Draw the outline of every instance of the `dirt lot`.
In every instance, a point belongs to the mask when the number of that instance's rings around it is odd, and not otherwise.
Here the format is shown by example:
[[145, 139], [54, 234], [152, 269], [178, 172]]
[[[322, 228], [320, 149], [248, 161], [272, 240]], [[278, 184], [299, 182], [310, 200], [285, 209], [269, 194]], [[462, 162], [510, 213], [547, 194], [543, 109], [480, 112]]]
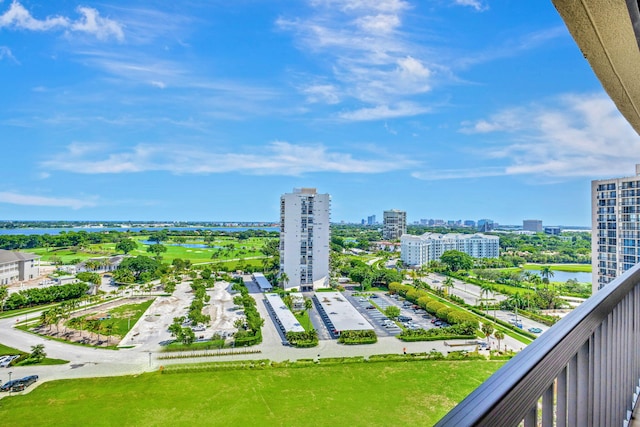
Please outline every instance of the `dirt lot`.
[[214, 288], [208, 289], [207, 293], [211, 296], [210, 304], [204, 308], [204, 314], [211, 316], [210, 326], [207, 327], [208, 337], [211, 337], [215, 332], [225, 337], [230, 336], [238, 330], [234, 326], [234, 322], [239, 318], [244, 318], [244, 314], [241, 308], [235, 309], [235, 305], [233, 302], [233, 295], [227, 290], [231, 285], [227, 282], [216, 282]]

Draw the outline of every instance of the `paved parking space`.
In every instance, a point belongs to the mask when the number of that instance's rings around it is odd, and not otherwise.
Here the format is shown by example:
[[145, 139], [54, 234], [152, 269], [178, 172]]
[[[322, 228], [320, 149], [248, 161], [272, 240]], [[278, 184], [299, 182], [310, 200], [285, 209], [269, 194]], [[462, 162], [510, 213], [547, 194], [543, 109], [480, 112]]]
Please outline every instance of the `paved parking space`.
[[413, 308], [414, 304], [405, 300], [400, 297], [396, 298], [385, 294], [379, 294], [377, 301], [376, 301], [380, 307], [392, 305], [399, 307], [401, 310], [401, 315], [411, 319], [410, 322], [420, 329], [430, 329], [436, 327], [431, 321], [435, 319], [424, 310], [419, 308]]
[[395, 322], [391, 321], [386, 315], [370, 303], [373, 302], [384, 310], [385, 307], [378, 304], [380, 297], [370, 299], [363, 296], [355, 296], [351, 293], [344, 293], [344, 294], [354, 307], [366, 317], [369, 319], [377, 335], [382, 337], [389, 336], [394, 336], [400, 334], [402, 330]]

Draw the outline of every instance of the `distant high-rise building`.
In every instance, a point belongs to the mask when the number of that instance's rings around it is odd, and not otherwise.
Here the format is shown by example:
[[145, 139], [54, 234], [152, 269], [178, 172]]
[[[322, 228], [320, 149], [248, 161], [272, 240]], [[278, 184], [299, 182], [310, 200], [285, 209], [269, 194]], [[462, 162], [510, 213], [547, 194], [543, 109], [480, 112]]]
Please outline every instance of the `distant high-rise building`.
[[557, 226], [545, 226], [544, 229], [543, 228], [545, 234], [554, 235], [560, 235], [561, 233], [561, 227]]
[[523, 230], [526, 231], [538, 232], [542, 232], [543, 230], [542, 220], [523, 220]]
[[425, 265], [434, 260], [439, 260], [442, 254], [448, 250], [456, 250], [466, 253], [475, 258], [498, 258], [499, 254], [499, 237], [477, 233], [472, 235], [452, 233], [450, 234], [426, 233], [420, 236], [405, 234], [401, 239], [401, 258], [404, 263], [411, 266]]
[[284, 273], [287, 280], [283, 284], [285, 289], [297, 288], [301, 291], [329, 287], [329, 253], [330, 231], [330, 194], [317, 194], [316, 188], [301, 188], [281, 196], [280, 209], [280, 275]]
[[485, 232], [492, 231], [494, 228], [494, 224], [493, 220], [489, 219], [479, 219], [477, 223], [477, 227], [478, 231]]
[[375, 225], [376, 223], [376, 215], [372, 215], [367, 217], [367, 225]]
[[406, 233], [406, 211], [394, 210], [388, 210], [383, 212], [383, 239], [388, 240], [398, 240], [402, 235]]
[[640, 164], [637, 164], [635, 176], [591, 181], [592, 212], [592, 288], [594, 293], [640, 261]]
[[476, 227], [476, 222], [473, 220], [465, 220], [464, 222], [464, 226], [474, 228]]

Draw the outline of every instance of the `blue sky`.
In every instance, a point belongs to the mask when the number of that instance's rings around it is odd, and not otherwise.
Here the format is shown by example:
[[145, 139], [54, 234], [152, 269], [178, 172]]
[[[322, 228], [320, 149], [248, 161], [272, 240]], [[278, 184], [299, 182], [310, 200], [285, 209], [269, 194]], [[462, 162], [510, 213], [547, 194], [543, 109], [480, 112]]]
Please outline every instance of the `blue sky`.
[[332, 221], [354, 222], [392, 208], [407, 210], [409, 222], [425, 218], [462, 219], [490, 218], [502, 224], [521, 224], [522, 219], [541, 219], [548, 225], [590, 225], [590, 180], [634, 174], [640, 140], [608, 99], [550, 1], [492, 0], [368, 0], [100, 1], [0, 1], [0, 135], [3, 161], [0, 183], [0, 219], [29, 219], [270, 221], [278, 218], [280, 195], [297, 187], [312, 187], [332, 195]]

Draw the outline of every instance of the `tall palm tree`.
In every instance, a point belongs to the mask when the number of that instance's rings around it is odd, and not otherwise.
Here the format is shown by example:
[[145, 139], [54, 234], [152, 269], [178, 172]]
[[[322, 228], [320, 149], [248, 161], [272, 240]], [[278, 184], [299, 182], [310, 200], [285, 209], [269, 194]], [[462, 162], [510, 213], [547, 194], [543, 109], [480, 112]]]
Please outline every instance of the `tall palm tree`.
[[498, 342], [498, 350], [500, 350], [500, 346], [501, 340], [503, 340], [505, 336], [504, 337], [504, 333], [498, 330], [494, 332], [494, 336]]
[[455, 284], [452, 278], [448, 276], [447, 276], [445, 280], [443, 281], [443, 285], [447, 290], [447, 294], [450, 294], [451, 290], [455, 288]]
[[550, 277], [554, 277], [554, 272], [552, 271], [550, 266], [542, 266], [540, 272], [540, 274], [542, 278], [543, 283], [548, 284], [549, 282]]
[[282, 272], [279, 277], [278, 280], [281, 285], [283, 285], [283, 288], [287, 288], [286, 287], [290, 280], [287, 274], [288, 273]]
[[[492, 295], [493, 291], [493, 287], [490, 283], [483, 282], [480, 286], [481, 292], [480, 290], [480, 295], [482, 300], [485, 301], [486, 314], [488, 315], [488, 300], [487, 302], [490, 292]], [[483, 300], [482, 296], [484, 295], [486, 296]]]

